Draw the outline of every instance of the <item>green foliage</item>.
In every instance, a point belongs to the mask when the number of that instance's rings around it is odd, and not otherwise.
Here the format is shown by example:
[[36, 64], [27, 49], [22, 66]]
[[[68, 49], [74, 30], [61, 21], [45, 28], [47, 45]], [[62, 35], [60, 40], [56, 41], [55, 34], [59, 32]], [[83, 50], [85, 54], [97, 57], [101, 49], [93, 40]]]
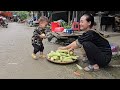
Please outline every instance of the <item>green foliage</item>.
[[27, 11], [16, 11], [16, 13], [20, 18], [22, 20], [27, 19], [28, 15], [29, 17], [29, 12]]
[[65, 28], [66, 29], [70, 29], [71, 27], [71, 25], [69, 25], [65, 22], [61, 22], [61, 26]]
[[70, 29], [71, 27], [71, 25], [67, 25], [63, 27], [66, 29]]

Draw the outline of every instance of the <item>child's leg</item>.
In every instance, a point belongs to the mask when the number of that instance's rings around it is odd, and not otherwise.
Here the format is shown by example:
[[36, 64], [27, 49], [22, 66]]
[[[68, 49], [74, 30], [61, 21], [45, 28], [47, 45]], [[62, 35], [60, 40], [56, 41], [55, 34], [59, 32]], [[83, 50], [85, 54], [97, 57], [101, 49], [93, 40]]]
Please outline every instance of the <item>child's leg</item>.
[[44, 50], [44, 48], [43, 43], [40, 48], [40, 58], [45, 58], [45, 56], [43, 52]]
[[46, 57], [44, 53], [42, 52], [40, 52], [40, 58], [45, 58]]
[[34, 48], [32, 55], [32, 56], [33, 59], [37, 59], [36, 53], [39, 52], [39, 46], [35, 44], [32, 44]]

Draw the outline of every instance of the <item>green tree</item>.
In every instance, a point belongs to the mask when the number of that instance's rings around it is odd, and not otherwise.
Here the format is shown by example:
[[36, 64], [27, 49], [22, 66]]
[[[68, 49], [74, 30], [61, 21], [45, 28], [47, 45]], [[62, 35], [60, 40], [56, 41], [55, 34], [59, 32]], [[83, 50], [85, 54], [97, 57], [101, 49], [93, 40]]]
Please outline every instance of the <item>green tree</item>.
[[29, 12], [27, 11], [16, 11], [16, 13], [19, 17], [21, 20], [27, 19], [28, 15], [29, 17]]

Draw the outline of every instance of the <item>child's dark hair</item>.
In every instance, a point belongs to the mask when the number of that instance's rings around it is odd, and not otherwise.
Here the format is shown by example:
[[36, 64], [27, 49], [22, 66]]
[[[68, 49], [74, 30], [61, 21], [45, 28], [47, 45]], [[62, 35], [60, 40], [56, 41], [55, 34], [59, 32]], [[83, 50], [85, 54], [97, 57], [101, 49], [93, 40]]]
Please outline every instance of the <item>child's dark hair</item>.
[[92, 28], [95, 24], [94, 20], [94, 16], [91, 14], [85, 14], [83, 15], [87, 16], [86, 21], [91, 22], [90, 28], [91, 27]]
[[41, 16], [39, 19], [39, 23], [44, 21], [49, 22], [48, 18], [45, 16]]

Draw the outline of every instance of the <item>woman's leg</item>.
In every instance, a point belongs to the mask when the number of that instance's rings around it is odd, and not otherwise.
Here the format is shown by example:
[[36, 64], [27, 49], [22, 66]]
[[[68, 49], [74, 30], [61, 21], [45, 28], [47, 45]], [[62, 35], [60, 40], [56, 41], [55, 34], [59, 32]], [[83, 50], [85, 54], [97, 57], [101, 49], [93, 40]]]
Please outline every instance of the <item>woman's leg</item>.
[[96, 45], [91, 42], [84, 42], [83, 45], [85, 51], [88, 59], [90, 63], [90, 65], [95, 65], [96, 64], [102, 67], [107, 65], [108, 64], [110, 60], [106, 61], [106, 54], [99, 49]]
[[86, 63], [88, 60], [86, 53], [83, 47], [83, 45], [80, 49], [81, 53], [81, 57], [83, 62]]

